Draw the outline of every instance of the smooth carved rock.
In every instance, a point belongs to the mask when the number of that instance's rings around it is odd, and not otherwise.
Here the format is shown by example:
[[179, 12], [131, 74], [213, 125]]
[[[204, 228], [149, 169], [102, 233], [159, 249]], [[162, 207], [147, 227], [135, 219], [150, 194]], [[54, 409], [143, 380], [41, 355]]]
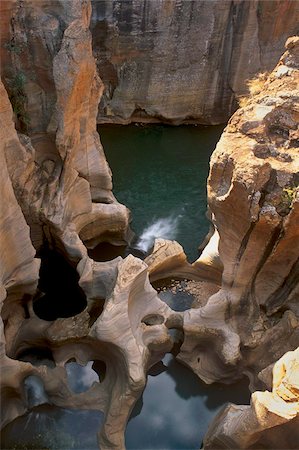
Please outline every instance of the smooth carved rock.
[[[134, 404], [142, 393], [146, 383], [146, 374], [148, 369], [162, 358], [166, 352], [170, 351], [174, 343], [169, 333], [168, 329], [179, 313], [174, 313], [165, 303], [160, 300], [149, 282], [146, 263], [130, 255], [124, 260], [119, 259], [114, 271], [115, 277], [114, 285], [108, 293], [109, 285], [107, 284], [107, 296], [103, 310], [91, 323], [89, 308], [73, 318], [59, 319], [51, 323], [38, 319], [31, 310], [31, 317], [24, 321], [10, 351], [12, 356], [16, 356], [34, 347], [37, 343], [51, 349], [57, 368], [50, 369], [43, 366], [31, 368], [31, 373], [35, 373], [42, 379], [50, 401], [58, 406], [77, 408], [98, 409], [104, 411], [106, 419], [99, 436], [100, 448], [124, 448], [124, 435], [125, 427]], [[68, 387], [64, 365], [68, 360], [73, 359], [84, 365], [90, 360], [100, 360], [106, 363], [106, 374], [103, 382], [94, 384], [86, 393], [75, 395]]]
[[[193, 369], [206, 382], [229, 380], [239, 376], [242, 371], [250, 376], [252, 387], [259, 385], [257, 374], [284, 354], [288, 350], [296, 348], [299, 344], [298, 320], [294, 314], [298, 313], [294, 304], [298, 294], [299, 218], [298, 180], [299, 160], [296, 142], [290, 138], [291, 132], [298, 130], [298, 96], [299, 74], [297, 64], [297, 38], [293, 38], [289, 48], [258, 94], [247, 100], [247, 105], [235, 113], [224, 132], [211, 159], [211, 167], [208, 182], [208, 202], [219, 237], [218, 250], [223, 269], [221, 290], [211, 297], [203, 308], [186, 312], [184, 319], [185, 338], [178, 358]], [[292, 72], [277, 79], [275, 74], [280, 65], [287, 62]], [[268, 149], [268, 153], [256, 151], [258, 145]], [[264, 106], [271, 96], [271, 107]], [[204, 344], [213, 340], [213, 346]]]
[[[47, 348], [70, 340], [86, 338], [90, 317], [87, 312], [76, 319], [59, 320], [52, 326], [34, 316], [30, 300], [37, 287], [39, 261], [34, 258], [35, 250], [40, 248], [46, 240], [53, 244], [75, 264], [81, 261], [88, 262], [87, 250], [79, 236], [80, 231], [95, 246], [96, 240], [109, 239], [120, 242], [126, 241], [129, 216], [127, 209], [116, 201], [111, 192], [111, 175], [96, 130], [97, 107], [101, 93], [99, 89], [100, 81], [97, 75], [91, 48], [91, 37], [88, 27], [90, 16], [90, 2], [83, 1], [69, 2], [70, 9], [65, 11], [64, 19], [69, 23], [61, 42], [61, 49], [54, 60], [54, 81], [57, 92], [57, 105], [48, 132], [42, 124], [49, 121], [49, 109], [42, 113], [42, 123], [36, 124], [35, 133], [31, 137], [16, 132], [13, 119], [13, 111], [4, 87], [0, 84], [1, 104], [1, 181], [2, 202], [0, 223], [2, 244], [1, 287], [2, 318], [5, 324], [5, 330], [1, 337], [1, 368], [4, 372], [1, 378], [2, 391], [5, 398], [6, 408], [2, 418], [2, 426], [25, 412], [29, 405], [24, 397], [22, 383], [28, 375], [37, 374], [43, 379], [49, 396], [55, 397], [58, 405], [69, 404], [76, 406], [76, 402], [66, 386], [65, 370], [57, 367], [53, 372], [44, 367], [38, 370], [30, 364], [10, 359], [6, 354], [15, 358], [30, 345], [34, 348], [42, 343]], [[110, 262], [106, 264], [99, 278], [105, 294], [111, 291], [114, 284], [109, 275]], [[97, 283], [97, 274], [91, 281], [87, 290], [91, 291]], [[99, 289], [95, 299], [91, 297], [89, 307], [102, 295]], [[114, 283], [117, 276], [117, 267], [113, 267]], [[108, 281], [102, 279], [103, 272], [108, 273]], [[62, 337], [58, 332], [61, 328], [65, 330]], [[37, 16], [44, 16], [38, 7]], [[16, 336], [22, 336], [23, 340], [19, 343]], [[93, 198], [98, 201], [105, 203], [92, 203]], [[64, 75], [66, 80], [60, 79], [64, 69]], [[58, 115], [60, 122], [54, 122]]]
[[[2, 82], [0, 80], [0, 167], [1, 173], [0, 194], [1, 198], [0, 207], [0, 307], [1, 311], [0, 326], [0, 357], [1, 361], [0, 374], [2, 398], [1, 402], [7, 406], [1, 415], [1, 427], [25, 411], [22, 401], [18, 396], [20, 389], [20, 384], [25, 375], [31, 372], [31, 365], [12, 360], [6, 356], [6, 339], [10, 339], [18, 330], [25, 318], [26, 313], [24, 308], [25, 298], [29, 298], [34, 294], [38, 280], [39, 260], [34, 258], [35, 252], [30, 240], [29, 229], [15, 195], [9, 173], [6, 157], [6, 149], [13, 145], [20, 145], [14, 128], [12, 119], [13, 115], [12, 109]], [[4, 331], [3, 320], [6, 326]]]
[[217, 247], [218, 244], [217, 233], [215, 233], [210, 240], [199, 259], [192, 264], [189, 263], [181, 245], [175, 241], [170, 241], [160, 238], [155, 240], [153, 249], [151, 253], [145, 260], [149, 268], [150, 278], [152, 282], [165, 278], [172, 278], [210, 281], [216, 285], [221, 283], [222, 267], [219, 257]]
[[[247, 374], [252, 388], [270, 386], [269, 372], [273, 364], [287, 351], [295, 349], [299, 345], [297, 296], [298, 292], [298, 181], [295, 175], [298, 171], [298, 38], [287, 40], [287, 51], [260, 91], [231, 119], [212, 157], [208, 188], [208, 202], [215, 230], [198, 260], [189, 264], [181, 246], [173, 241], [157, 240], [152, 253], [144, 262], [132, 255], [99, 264], [88, 257], [86, 245], [91, 247], [104, 240], [119, 244], [126, 241], [129, 217], [127, 209], [116, 202], [112, 194], [110, 174], [95, 127], [98, 101], [102, 86], [96, 72], [91, 47], [91, 35], [88, 29], [91, 11], [90, 1], [58, 2], [62, 27], [59, 32], [57, 21], [51, 19], [53, 5], [39, 3], [35, 14], [34, 3], [28, 0], [15, 17], [15, 29], [23, 38], [26, 34], [26, 17], [31, 17], [33, 29], [37, 19], [46, 26], [37, 38], [54, 43], [43, 63], [53, 66], [53, 77], [48, 79], [49, 92], [42, 101], [42, 112], [33, 116], [30, 137], [23, 133], [18, 136], [14, 128], [12, 110], [5, 91], [1, 84], [1, 164], [4, 207], [0, 209], [0, 239], [4, 238], [0, 277], [5, 330], [1, 335], [1, 353], [4, 376], [0, 379], [6, 403], [3, 425], [33, 406], [23, 395], [25, 378], [30, 375], [38, 376], [45, 389], [45, 396], [55, 405], [68, 408], [95, 409], [105, 412], [105, 421], [98, 435], [101, 449], [121, 449], [125, 447], [124, 438], [125, 427], [135, 403], [145, 387], [147, 370], [175, 345], [168, 330], [174, 328], [184, 333], [184, 340], [177, 358], [207, 383], [218, 381], [229, 383]], [[241, 433], [240, 444], [247, 447], [256, 431], [264, 442], [272, 442], [266, 430], [283, 423], [279, 444], [287, 434], [294, 435], [297, 413], [297, 354], [292, 353], [276, 366], [272, 393], [254, 394], [252, 407], [232, 407], [233, 416], [241, 419], [228, 422], [236, 436], [232, 437], [228, 426], [225, 446], [238, 439], [238, 428], [253, 423], [250, 433]], [[45, 241], [60, 251], [76, 266], [87, 302], [86, 309], [75, 316], [50, 322], [35, 316], [32, 297], [36, 288], [38, 265], [31, 242], [39, 249]], [[149, 281], [168, 277], [212, 281], [214, 294], [186, 312], [175, 312], [159, 299]], [[69, 388], [65, 364], [72, 358], [83, 365], [96, 359], [107, 367], [104, 380], [91, 386], [86, 393], [76, 394]], [[18, 361], [24, 354], [39, 347], [51, 352], [56, 367], [38, 366]], [[217, 426], [222, 431], [222, 416], [226, 425], [226, 416], [219, 415]], [[238, 6], [239, 14], [243, 7], [255, 11], [256, 5]], [[286, 401], [289, 407], [284, 415], [279, 412]], [[21, 16], [25, 28], [19, 29]]]
[[298, 420], [299, 414], [299, 347], [294, 351], [288, 352], [276, 362], [273, 368], [273, 387], [272, 392], [253, 392], [250, 406], [243, 406], [229, 405], [221, 411], [210, 426], [204, 441], [204, 449], [233, 449], [238, 448], [242, 449], [277, 448], [286, 448], [293, 449], [297, 448], [299, 436]]

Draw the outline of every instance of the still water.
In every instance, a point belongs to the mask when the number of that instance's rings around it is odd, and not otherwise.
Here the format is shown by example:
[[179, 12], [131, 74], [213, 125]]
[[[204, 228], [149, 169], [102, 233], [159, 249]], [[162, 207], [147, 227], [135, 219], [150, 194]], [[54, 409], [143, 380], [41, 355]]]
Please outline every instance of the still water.
[[146, 251], [151, 246], [155, 237], [161, 237], [178, 240], [183, 246], [190, 260], [195, 260], [198, 255], [197, 248], [202, 241], [208, 230], [208, 222], [205, 216], [207, 206], [206, 195], [206, 183], [209, 167], [209, 159], [223, 130], [223, 126], [185, 126], [175, 127], [159, 125], [138, 126], [134, 125], [124, 126], [106, 126], [100, 125], [99, 131], [105, 152], [113, 174], [114, 193], [119, 201], [128, 206], [132, 213], [132, 229], [140, 238], [137, 244], [138, 249]]
[[[131, 126], [120, 127], [101, 126], [99, 131], [114, 178], [114, 192], [119, 201], [127, 205], [132, 212], [132, 227], [137, 235], [136, 248], [146, 252], [152, 244], [155, 236], [179, 240], [191, 261], [198, 256], [197, 249], [208, 230], [208, 223], [205, 217], [206, 205], [206, 182], [209, 159], [222, 131], [222, 127], [169, 127], [160, 125], [150, 126]], [[219, 409], [228, 402], [243, 404], [249, 403], [248, 383], [245, 379], [231, 386], [215, 384], [208, 386], [203, 383], [189, 370], [177, 362], [172, 355], [166, 355], [163, 361], [151, 369], [145, 391], [133, 410], [126, 432], [126, 449], [151, 450], [186, 450], [199, 449], [208, 425]], [[37, 382], [37, 391], [33, 393], [35, 408], [6, 426], [1, 433], [1, 449], [62, 449], [93, 450], [98, 448], [96, 435], [103, 421], [102, 412], [61, 409], [48, 404], [46, 394]], [[100, 382], [105, 373], [105, 367], [98, 362], [90, 362], [83, 368], [74, 362], [68, 362], [66, 369], [70, 388], [77, 394], [86, 390], [95, 382]], [[172, 293], [166, 290], [158, 295], [175, 309], [183, 310], [191, 306], [192, 297], [178, 291], [175, 304]], [[57, 317], [68, 317], [69, 313], [60, 300], [58, 306], [51, 303], [51, 310], [44, 312], [42, 303], [35, 306], [44, 320], [53, 320]], [[45, 364], [46, 352], [30, 356], [31, 362], [38, 365]], [[50, 271], [48, 266], [54, 257], [50, 254], [45, 259], [45, 272]], [[78, 292], [78, 309], [85, 305]], [[29, 380], [27, 386], [34, 390], [34, 380]], [[68, 278], [67, 273], [59, 266], [62, 276]], [[49, 368], [55, 363], [52, 359], [48, 361]], [[47, 292], [47, 284], [40, 289]], [[77, 286], [77, 279], [72, 283]]]
[[[128, 424], [126, 434], [126, 448], [140, 450], [195, 450], [199, 449], [210, 422], [217, 412], [228, 402], [239, 404], [249, 404], [248, 381], [243, 380], [230, 386], [215, 384], [209, 386], [200, 381], [191, 371], [177, 362], [172, 355], [167, 354], [161, 362], [152, 367], [148, 375], [148, 381], [142, 397], [135, 406]], [[32, 393], [37, 405], [31, 411], [16, 419], [5, 427], [1, 434], [1, 449], [5, 449], [94, 450], [98, 449], [97, 444], [97, 434], [103, 422], [103, 416], [102, 412], [64, 409], [48, 404], [46, 396], [38, 386], [37, 392]], [[93, 369], [93, 363], [89, 362], [84, 368], [76, 363], [68, 363], [66, 367], [70, 389], [78, 393], [88, 390], [99, 378]]]

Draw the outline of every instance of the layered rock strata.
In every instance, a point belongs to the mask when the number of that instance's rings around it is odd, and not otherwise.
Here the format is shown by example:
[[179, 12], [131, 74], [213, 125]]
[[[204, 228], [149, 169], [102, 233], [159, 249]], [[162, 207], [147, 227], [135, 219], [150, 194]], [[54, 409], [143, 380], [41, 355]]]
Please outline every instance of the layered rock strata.
[[105, 92], [99, 110], [99, 121], [118, 123], [157, 121], [174, 123], [191, 122], [210, 124], [225, 123], [237, 107], [236, 99], [246, 91], [246, 80], [252, 78], [256, 73], [272, 70], [283, 51], [283, 46], [287, 37], [298, 32], [299, 4], [292, 1], [266, 1], [197, 0], [185, 1], [177, 0], [149, 1], [93, 0], [92, 30], [94, 50], [97, 56], [98, 68], [105, 85]]
[[[283, 45], [287, 37], [297, 32], [299, 12], [298, 2], [290, 0], [250, 1], [228, 0], [164, 0], [157, 2], [149, 1], [93, 0], [91, 28], [93, 39], [93, 49], [96, 56], [98, 71], [106, 87], [99, 109], [98, 122], [120, 123], [161, 121], [171, 123], [192, 122], [208, 124], [225, 123], [237, 107], [237, 98], [246, 92], [246, 81], [257, 73], [272, 70], [283, 50]], [[1, 5], [1, 61], [5, 62], [1, 68], [2, 76], [11, 79], [21, 71], [26, 77], [25, 88], [29, 101], [31, 128], [39, 132], [47, 128], [56, 99], [56, 91], [52, 68], [55, 55], [60, 48], [64, 31], [77, 16], [76, 1], [44, 0], [2, 0]]]
[[[40, 250], [45, 243], [58, 249], [75, 265], [80, 261], [88, 259], [86, 246], [82, 243], [92, 246], [103, 240], [118, 244], [127, 242], [129, 213], [126, 207], [118, 203], [112, 193], [111, 174], [96, 129], [96, 113], [101, 91], [101, 82], [97, 74], [91, 47], [91, 35], [89, 29], [91, 3], [83, 0], [69, 3], [69, 10], [64, 2], [58, 3], [65, 13], [64, 18], [67, 25], [61, 39], [60, 46], [53, 59], [53, 80], [55, 100], [46, 111], [39, 111], [37, 120], [34, 116], [29, 116], [31, 125], [25, 129], [30, 135], [24, 134], [25, 112], [16, 101], [24, 101], [28, 98], [22, 76], [17, 73], [10, 90], [10, 102], [4, 86], [0, 82], [1, 106], [1, 166], [2, 170], [1, 185], [2, 198], [1, 207], [1, 314], [5, 325], [1, 329], [1, 347], [2, 363], [1, 390], [6, 406], [1, 419], [2, 426], [27, 410], [28, 406], [24, 393], [23, 380], [35, 371], [33, 365], [16, 361], [15, 340], [20, 330], [27, 327], [34, 312], [32, 308], [32, 299], [35, 294], [38, 280], [39, 260], [34, 258], [36, 250]], [[47, 17], [38, 9], [34, 11], [35, 1], [31, 6], [35, 20], [48, 21]], [[43, 321], [39, 319], [35, 333], [42, 333]], [[46, 38], [52, 40], [50, 30]], [[30, 100], [39, 104], [34, 96]], [[19, 131], [24, 133], [16, 133], [15, 122]]]
[[[229, 448], [239, 445], [245, 448], [264, 442], [272, 442], [266, 431], [274, 426], [280, 430], [279, 448], [287, 447], [290, 433], [295, 436], [298, 410], [297, 351], [283, 355], [299, 346], [298, 307], [297, 301], [298, 291], [298, 123], [299, 37], [287, 40], [287, 51], [263, 86], [259, 84], [255, 96], [243, 102], [243, 106], [231, 119], [212, 158], [208, 187], [208, 201], [215, 230], [198, 261], [190, 265], [178, 243], [158, 240], [145, 262], [131, 255], [106, 262], [96, 262], [88, 257], [86, 246], [105, 240], [116, 243], [125, 242], [129, 216], [126, 208], [118, 204], [111, 193], [110, 173], [95, 130], [98, 96], [101, 88], [91, 50], [91, 35], [88, 29], [91, 10], [90, 1], [47, 3], [48, 11], [59, 6], [63, 34], [57, 33], [57, 47], [53, 51], [53, 74], [54, 97], [43, 113], [33, 118], [27, 134], [17, 134], [13, 121], [13, 113], [5, 89], [1, 84], [1, 191], [6, 202], [1, 204], [1, 237], [4, 250], [1, 256], [1, 292], [3, 327], [1, 338], [1, 390], [5, 403], [2, 420], [2, 427], [32, 407], [25, 393], [26, 379], [31, 375], [38, 377], [45, 390], [44, 400], [61, 407], [101, 410], [106, 418], [98, 436], [100, 449], [125, 449], [124, 431], [131, 412], [146, 384], [146, 372], [176, 344], [168, 330], [175, 329], [183, 333], [184, 339], [177, 357], [207, 383], [215, 382], [230, 383], [246, 374], [250, 378], [252, 390], [270, 391], [253, 394], [251, 407], [230, 407], [218, 417], [205, 441], [207, 448], [224, 444]], [[33, 248], [39, 249], [45, 241], [62, 252], [77, 269], [80, 285], [86, 297], [86, 307], [77, 315], [52, 321], [41, 320], [36, 314], [34, 306], [39, 264]], [[213, 282], [216, 292], [201, 304], [184, 312], [176, 312], [163, 303], [149, 282], [166, 276]], [[76, 394], [69, 388], [65, 364], [73, 358], [82, 365], [97, 359], [107, 367], [104, 381], [94, 383], [86, 393]], [[23, 362], [24, 355], [37, 349], [50, 351], [53, 362], [51, 367]], [[30, 2], [32, 19], [47, 23], [49, 33], [42, 36], [46, 40], [59, 25]], [[15, 111], [17, 126], [25, 125], [24, 117]], [[282, 357], [274, 369], [273, 385], [270, 373], [274, 363]], [[237, 422], [231, 420], [232, 415], [239, 417]], [[19, 14], [29, 12], [21, 8]]]

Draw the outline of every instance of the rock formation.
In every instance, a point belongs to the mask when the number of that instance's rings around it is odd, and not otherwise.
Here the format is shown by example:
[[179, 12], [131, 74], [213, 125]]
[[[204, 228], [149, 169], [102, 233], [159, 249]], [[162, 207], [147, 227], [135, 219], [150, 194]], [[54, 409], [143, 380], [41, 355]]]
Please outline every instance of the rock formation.
[[299, 347], [296, 351], [287, 353], [275, 363], [273, 370], [273, 392], [253, 392], [251, 406], [244, 406], [228, 405], [224, 410], [220, 412], [211, 425], [205, 438], [204, 449], [236, 448], [240, 449], [249, 448], [253, 449], [268, 448], [283, 448], [294, 449], [298, 448], [299, 401]]
[[[222, 136], [211, 159], [211, 167], [208, 183], [208, 195], [209, 205], [219, 237], [219, 256], [223, 265], [222, 286], [219, 292], [210, 298], [203, 310], [191, 310], [187, 312], [184, 323], [185, 339], [178, 358], [190, 366], [206, 383], [224, 379], [226, 369], [228, 380], [232, 378], [232, 371], [245, 370], [245, 365], [254, 385], [257, 373], [269, 364], [274, 362], [288, 350], [296, 348], [298, 344], [298, 308], [296, 304], [299, 271], [298, 260], [299, 248], [298, 231], [298, 171], [299, 167], [298, 152], [298, 37], [287, 41], [287, 51], [264, 85], [259, 86], [260, 92], [248, 99], [246, 104], [234, 114]], [[219, 329], [219, 337], [213, 336], [216, 344], [213, 352], [209, 347], [199, 346], [197, 337], [200, 329], [206, 326], [207, 321], [209, 329]], [[261, 341], [263, 349], [271, 339], [272, 352], [262, 356]], [[218, 360], [219, 372], [215, 368], [215, 356]], [[261, 84], [258, 78], [255, 83]]]
[[[97, 438], [102, 449], [125, 449], [124, 430], [134, 405], [144, 389], [149, 368], [162, 359], [166, 352], [171, 352], [175, 343], [169, 330], [179, 330], [185, 336], [177, 358], [207, 383], [230, 383], [246, 374], [250, 379], [251, 390], [266, 391], [253, 393], [251, 406], [229, 406], [215, 419], [205, 440], [206, 449], [261, 446], [288, 448], [290, 436], [295, 436], [298, 417], [298, 350], [299, 342], [298, 309], [299, 200], [298, 193], [298, 123], [299, 37], [290, 38], [286, 44], [287, 51], [264, 84], [259, 77], [251, 83], [252, 96], [241, 102], [242, 106], [231, 119], [212, 156], [208, 187], [208, 202], [214, 228], [199, 259], [189, 265], [181, 245], [158, 239], [151, 254], [143, 261], [131, 255], [106, 262], [95, 262], [88, 256], [87, 247], [105, 241], [117, 244], [125, 243], [128, 237], [128, 210], [117, 202], [112, 193], [111, 175], [96, 130], [97, 107], [103, 86], [97, 74], [91, 47], [90, 19], [92, 6], [88, 0], [37, 2], [27, 0], [24, 5], [14, 1], [7, 7], [5, 16], [14, 15], [13, 68], [25, 66], [37, 76], [30, 86], [19, 71], [6, 81], [10, 100], [2, 83], [0, 87], [1, 158], [0, 259], [1, 342], [1, 392], [4, 403], [1, 427], [33, 407], [25, 393], [29, 375], [36, 377], [46, 391], [42, 399], [60, 407], [101, 410], [106, 417]], [[86, 305], [81, 312], [71, 317], [43, 320], [36, 314], [35, 303], [42, 293], [37, 292], [39, 261], [35, 256], [45, 244], [61, 253], [76, 268], [80, 286], [86, 298]], [[167, 277], [210, 282], [213, 294], [187, 311], [175, 312], [161, 301], [151, 283]], [[99, 360], [106, 368], [105, 379], [95, 383], [84, 393], [76, 394], [69, 388], [65, 364], [73, 358], [82, 365]], [[52, 366], [25, 361], [24, 355], [37, 350], [46, 350], [52, 359]], [[21, 57], [17, 45], [23, 40], [43, 51], [37, 59], [29, 59], [28, 48]], [[237, 12], [258, 5], [232, 2]], [[275, 443], [269, 432], [273, 427], [280, 437]], [[38, 89], [42, 81], [47, 91]]]
[[[98, 122], [120, 123], [158, 121], [174, 123], [189, 122], [209, 124], [224, 123], [237, 108], [237, 98], [245, 93], [246, 81], [258, 73], [272, 70], [283, 50], [283, 46], [287, 37], [297, 32], [299, 9], [298, 2], [290, 0], [249, 1], [229, 0], [164, 0], [157, 2], [146, 0], [139, 1], [127, 0], [93, 0], [91, 27], [93, 38], [93, 49], [97, 59], [97, 68], [106, 88], [99, 109]], [[2, 67], [2, 76], [8, 77], [20, 71], [26, 76], [25, 89], [28, 94], [31, 126], [39, 130], [47, 127], [56, 98], [52, 67], [54, 58], [61, 45], [62, 36], [72, 20], [77, 19], [75, 1], [41, 0], [37, 3], [33, 0], [2, 0], [1, 5], [1, 18], [3, 15], [1, 60], [8, 64]], [[5, 67], [13, 67], [13, 74], [7, 72]]]
[[91, 24], [93, 43], [100, 75], [105, 85], [105, 91], [99, 110], [99, 120], [104, 122], [157, 121], [179, 123], [184, 121], [215, 124], [226, 122], [237, 107], [236, 98], [245, 93], [245, 81], [257, 73], [272, 70], [283, 51], [283, 46], [288, 36], [297, 33], [299, 7], [297, 2], [289, 1], [236, 1], [224, 0], [220, 1], [200, 0], [185, 1], [177, 0], [150, 1], [92, 0], [93, 11]]

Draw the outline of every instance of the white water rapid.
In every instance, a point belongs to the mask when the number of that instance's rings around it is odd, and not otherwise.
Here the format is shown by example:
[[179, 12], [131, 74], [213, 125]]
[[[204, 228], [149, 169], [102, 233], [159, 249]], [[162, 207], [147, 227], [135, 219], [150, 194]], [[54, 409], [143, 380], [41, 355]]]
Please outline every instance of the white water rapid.
[[134, 247], [135, 248], [144, 252], [145, 254], [152, 247], [156, 238], [161, 238], [168, 239], [172, 240], [176, 238], [177, 234], [180, 215], [176, 216], [172, 215], [170, 217], [157, 219], [144, 229], [137, 242]]

